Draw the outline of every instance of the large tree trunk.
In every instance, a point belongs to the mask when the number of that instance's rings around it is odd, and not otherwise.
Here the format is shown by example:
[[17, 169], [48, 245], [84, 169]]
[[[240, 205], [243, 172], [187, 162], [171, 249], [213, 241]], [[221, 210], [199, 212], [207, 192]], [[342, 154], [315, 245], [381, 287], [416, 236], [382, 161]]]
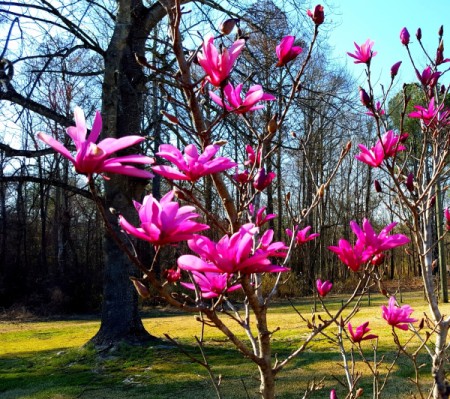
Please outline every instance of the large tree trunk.
[[[145, 87], [145, 77], [141, 68], [136, 62], [134, 54], [144, 55], [145, 43], [153, 23], [164, 15], [162, 8], [156, 7], [150, 9], [143, 6], [141, 1], [133, 0], [121, 0], [116, 18], [115, 30], [105, 57], [105, 75], [103, 85], [102, 113], [104, 122], [103, 133], [106, 137], [118, 137], [140, 133], [143, 113], [143, 102]], [[100, 330], [92, 340], [96, 345], [110, 345], [120, 341], [136, 342], [149, 340], [151, 336], [144, 328], [138, 312], [137, 295], [128, 277], [136, 272], [123, 252], [119, 249], [111, 236], [108, 233], [105, 237], [105, 275], [102, 317]], [[105, 182], [106, 211], [113, 208], [130, 220], [136, 219], [136, 213], [132, 203], [133, 199], [140, 201], [147, 181], [121, 176], [115, 176]], [[117, 225], [115, 217], [111, 215], [111, 225]], [[117, 234], [122, 234], [117, 230]]]

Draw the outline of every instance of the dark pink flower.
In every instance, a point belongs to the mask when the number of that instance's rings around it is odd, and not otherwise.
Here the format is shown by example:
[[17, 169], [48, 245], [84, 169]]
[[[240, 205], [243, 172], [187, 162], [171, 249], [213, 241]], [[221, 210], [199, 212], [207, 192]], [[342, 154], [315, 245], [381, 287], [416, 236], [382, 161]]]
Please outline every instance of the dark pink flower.
[[337, 396], [336, 392], [333, 388], [330, 392], [330, 399], [338, 399]]
[[245, 172], [239, 172], [237, 169], [236, 172], [233, 176], [233, 178], [237, 183], [241, 184], [245, 184], [250, 182], [251, 178], [250, 174], [248, 170], [243, 171]]
[[399, 61], [392, 65], [391, 70], [391, 78], [393, 79], [398, 73], [400, 67], [402, 63], [402, 61]]
[[207, 146], [202, 154], [199, 154], [195, 145], [191, 144], [185, 147], [184, 152], [184, 157], [179, 149], [172, 145], [168, 144], [161, 144], [157, 155], [175, 164], [178, 170], [170, 166], [158, 165], [153, 168], [155, 172], [169, 179], [178, 180], [186, 180], [194, 182], [206, 175], [222, 172], [236, 166], [236, 163], [225, 157], [214, 157], [221, 147], [218, 145], [211, 145]]
[[406, 27], [405, 27], [401, 30], [400, 35], [400, 39], [402, 44], [406, 46], [409, 44], [410, 39], [410, 35]]
[[258, 167], [261, 163], [262, 151], [262, 148], [259, 148], [256, 154], [254, 150], [251, 145], [246, 145], [246, 150], [248, 158], [247, 159], [244, 163], [244, 165], [249, 166], [257, 165]]
[[408, 305], [404, 305], [399, 308], [396, 304], [396, 300], [394, 296], [391, 296], [388, 303], [388, 307], [382, 305], [382, 316], [387, 322], [390, 325], [406, 331], [408, 328], [408, 323], [413, 323], [417, 321], [417, 319], [411, 318], [409, 317], [414, 310]]
[[377, 234], [367, 219], [363, 219], [362, 228], [354, 221], [350, 221], [350, 227], [357, 237], [357, 245], [361, 245], [364, 249], [363, 260], [369, 260], [374, 256], [382, 252], [396, 247], [405, 245], [410, 242], [409, 238], [402, 234], [398, 234], [388, 235], [389, 233], [397, 224], [396, 222], [391, 223], [385, 227]]
[[449, 231], [450, 231], [450, 211], [447, 207], [444, 211], [444, 215], [446, 222], [446, 230]]
[[419, 40], [417, 41], [421, 41], [422, 37], [422, 32], [420, 27], [419, 27], [416, 32], [416, 38]]
[[194, 212], [195, 208], [191, 206], [182, 206], [181, 208], [177, 202], [172, 202], [174, 195], [174, 191], [171, 191], [162, 197], [159, 202], [151, 195], [145, 196], [142, 204], [134, 201], [135, 208], [138, 211], [141, 227], [137, 228], [132, 225], [121, 215], [119, 217], [119, 224], [127, 233], [158, 246], [174, 243], [190, 239], [197, 232], [208, 229], [208, 225], [199, 223], [191, 220], [200, 216]]
[[[321, 234], [318, 233], [308, 234], [310, 229], [311, 229], [311, 226], [307, 226], [303, 229], [298, 231], [295, 238], [296, 244], [296, 245], [300, 246], [304, 244], [309, 241], [313, 240]], [[286, 234], [290, 237], [292, 237], [293, 233], [290, 229], [286, 229]]]
[[[276, 214], [270, 214], [264, 215], [264, 213], [266, 209], [265, 205], [264, 207], [262, 207], [257, 211], [256, 215], [255, 226], [260, 227], [277, 216]], [[249, 204], [249, 211], [252, 216], [254, 213], [254, 209], [253, 204]]]
[[360, 97], [361, 102], [365, 107], [370, 108], [371, 104], [372, 104], [372, 100], [371, 98], [365, 90], [361, 87], [359, 87], [359, 91]]
[[429, 102], [429, 103], [427, 108], [417, 105], [413, 107], [417, 110], [410, 113], [407, 117], [421, 119], [427, 127], [436, 128], [445, 126], [450, 125], [450, 109], [443, 110], [444, 104], [440, 104], [437, 108], [435, 105], [435, 100], [433, 96]]
[[324, 21], [324, 7], [319, 4], [317, 5], [316, 5], [313, 12], [310, 11], [312, 10], [307, 9], [307, 14], [312, 20], [315, 24], [316, 25], [321, 25]]
[[329, 246], [328, 249], [337, 254], [340, 260], [346, 265], [353, 271], [358, 271], [361, 265], [365, 263], [364, 249], [361, 244], [358, 244], [353, 247], [351, 245], [348, 241], [344, 239], [340, 239], [337, 246]]
[[117, 139], [111, 138], [107, 138], [96, 144], [102, 128], [102, 119], [100, 113], [97, 111], [89, 137], [86, 137], [87, 133], [87, 129], [84, 114], [81, 108], [76, 107], [74, 111], [74, 115], [76, 126], [67, 127], [67, 134], [71, 137], [75, 144], [77, 152], [74, 157], [69, 150], [51, 136], [41, 132], [37, 134], [37, 137], [52, 147], [56, 151], [72, 162], [77, 173], [86, 175], [89, 181], [94, 174], [113, 173], [126, 175], [143, 178], [150, 178], [154, 175], [148, 171], [129, 165], [136, 164], [146, 165], [154, 163], [154, 159], [141, 155], [131, 155], [116, 157], [111, 157], [113, 153], [135, 145], [145, 140], [145, 138], [140, 136], [127, 136]]
[[[207, 272], [201, 273], [196, 271], [192, 271], [192, 276], [201, 293], [202, 298], [214, 298], [223, 295], [227, 292], [231, 292], [242, 288], [241, 284], [229, 285], [233, 276], [225, 273], [219, 273]], [[181, 285], [191, 290], [195, 290], [195, 285], [192, 283], [181, 282]]]
[[178, 266], [184, 270], [201, 272], [228, 273], [228, 274], [240, 272], [246, 274], [268, 272], [282, 272], [290, 270], [284, 267], [272, 264], [268, 257], [285, 257], [287, 248], [283, 242], [276, 242], [272, 243], [273, 234], [273, 230], [267, 230], [259, 241], [258, 245], [254, 249], [254, 239], [258, 229], [254, 224], [250, 223], [244, 225], [234, 234], [230, 236], [225, 235], [216, 243], [212, 241], [207, 237], [198, 235], [188, 241], [189, 248], [199, 256], [191, 255], [182, 255], [178, 260]]
[[266, 174], [265, 168], [260, 168], [255, 176], [253, 181], [253, 185], [258, 191], [262, 191], [267, 187], [269, 186], [276, 176], [275, 172], [270, 172]]
[[373, 167], [379, 167], [385, 159], [395, 156], [397, 152], [406, 150], [406, 147], [400, 144], [400, 136], [395, 135], [393, 131], [391, 129], [382, 136], [381, 140], [378, 140], [374, 147], [369, 150], [364, 145], [360, 144], [358, 146], [362, 152], [354, 157], [357, 159]]
[[316, 286], [318, 293], [321, 297], [325, 297], [331, 290], [333, 285], [330, 281], [327, 280], [322, 282], [321, 279], [317, 279], [316, 282]]
[[408, 190], [408, 191], [413, 192], [414, 190], [414, 175], [412, 172], [408, 174], [406, 182], [406, 186]]
[[435, 63], [437, 66], [450, 61], [450, 59], [446, 58], [444, 60], [444, 46], [443, 41], [442, 39], [437, 49], [436, 54]]
[[265, 105], [257, 104], [262, 101], [271, 101], [277, 99], [272, 95], [263, 92], [262, 86], [258, 85], [251, 86], [243, 101], [241, 97], [242, 84], [238, 84], [235, 89], [232, 84], [228, 83], [223, 90], [224, 98], [225, 101], [218, 95], [211, 91], [209, 93], [212, 100], [223, 108], [230, 112], [241, 114], [252, 111], [264, 108]]
[[435, 71], [437, 72], [432, 72], [431, 66], [427, 66], [423, 71], [421, 74], [417, 69], [415, 70], [416, 74], [416, 75], [423, 86], [432, 88], [436, 85], [439, 78], [441, 74], [441, 72]]
[[229, 76], [236, 60], [245, 44], [245, 39], [240, 39], [234, 42], [232, 46], [228, 49], [224, 48], [220, 54], [214, 44], [214, 37], [210, 34], [203, 43], [202, 51], [198, 53], [197, 58], [200, 65], [204, 70], [207, 76], [206, 76], [205, 80], [209, 82], [214, 86], [221, 87], [223, 83]]
[[279, 62], [278, 60], [277, 66], [280, 67], [286, 65], [290, 61], [296, 58], [303, 50], [300, 46], [294, 46], [295, 36], [285, 36], [280, 43], [276, 48], [276, 52]]
[[367, 39], [367, 41], [360, 46], [355, 42], [354, 44], [356, 48], [356, 49], [355, 53], [346, 52], [352, 58], [356, 59], [355, 64], [362, 63], [369, 65], [372, 58], [373, 57], [377, 54], [377, 52], [373, 52], [372, 49], [374, 42], [369, 39]]
[[181, 278], [181, 272], [179, 268], [175, 269], [165, 269], [163, 273], [164, 276], [169, 283], [173, 283], [179, 281]]
[[365, 322], [354, 330], [351, 324], [352, 323], [348, 323], [348, 328], [351, 338], [351, 340], [355, 343], [359, 343], [364, 340], [368, 340], [378, 338], [378, 336], [373, 334], [366, 335], [370, 330], [368, 327], [369, 322]]

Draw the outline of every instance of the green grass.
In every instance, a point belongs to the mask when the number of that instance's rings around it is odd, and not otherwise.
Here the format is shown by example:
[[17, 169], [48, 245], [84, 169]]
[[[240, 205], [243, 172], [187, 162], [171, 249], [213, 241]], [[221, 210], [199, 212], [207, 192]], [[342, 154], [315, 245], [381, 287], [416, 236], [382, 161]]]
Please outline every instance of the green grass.
[[[100, 321], [89, 319], [72, 320], [37, 322], [0, 322], [0, 398], [5, 399], [31, 399], [150, 398], [154, 399], [165, 398], [214, 398], [214, 392], [205, 369], [194, 363], [176, 348], [162, 339], [151, 345], [144, 347], [123, 346], [108, 352], [98, 353], [86, 342], [96, 333]], [[311, 346], [279, 374], [277, 381], [277, 398], [299, 398], [310, 381], [325, 377], [323, 390], [317, 392], [311, 398], [326, 398], [332, 386], [343, 392], [335, 378], [342, 379], [341, 356], [325, 337], [318, 337]], [[206, 356], [216, 376], [222, 375], [223, 398], [258, 398], [258, 373], [253, 364], [239, 355], [217, 329], [206, 327], [204, 333]], [[193, 316], [153, 309], [146, 312], [144, 323], [147, 329], [155, 336], [161, 338], [167, 333], [174, 338], [192, 355], [201, 358], [194, 337], [201, 335], [201, 325]], [[274, 336], [274, 351], [281, 359], [300, 344], [309, 331], [289, 304], [282, 302], [271, 308], [269, 317], [271, 329], [281, 328]], [[393, 343], [390, 329], [381, 317], [380, 305], [387, 303], [386, 299], [374, 295], [369, 308], [366, 300], [352, 324], [357, 325], [369, 319], [372, 332], [380, 335], [379, 350], [389, 360], [393, 355]], [[414, 375], [410, 361], [403, 356], [395, 367], [384, 397], [409, 398], [415, 387], [407, 380]], [[419, 319], [428, 308], [420, 294], [407, 294], [403, 299], [415, 309], [413, 316]], [[358, 361], [357, 365], [363, 373], [360, 383], [367, 393], [364, 397], [369, 397], [371, 382], [367, 369]], [[295, 304], [305, 317], [311, 318], [312, 300], [297, 300]], [[427, 365], [421, 369], [426, 382], [429, 371], [429, 361], [424, 353], [419, 360]], [[330, 309], [336, 309], [340, 304], [341, 298], [327, 298], [326, 302]], [[364, 342], [363, 347], [367, 355], [371, 355], [371, 342]], [[442, 305], [443, 312], [450, 314], [450, 304]], [[244, 338], [242, 332], [235, 326], [234, 331]]]

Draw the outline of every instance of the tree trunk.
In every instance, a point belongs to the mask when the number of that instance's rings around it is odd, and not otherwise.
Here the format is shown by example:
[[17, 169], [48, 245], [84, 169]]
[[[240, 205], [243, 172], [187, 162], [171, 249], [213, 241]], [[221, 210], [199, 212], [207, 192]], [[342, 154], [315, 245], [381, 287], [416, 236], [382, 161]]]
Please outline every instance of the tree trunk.
[[[157, 6], [151, 9], [144, 7], [141, 1], [133, 0], [122, 0], [118, 2], [119, 8], [117, 13], [115, 29], [105, 56], [105, 73], [103, 85], [102, 113], [104, 123], [103, 136], [117, 138], [127, 135], [140, 133], [143, 114], [143, 102], [145, 89], [145, 75], [135, 59], [135, 54], [145, 55], [145, 44], [150, 29], [155, 25], [151, 23], [164, 15], [163, 9]], [[102, 317], [100, 330], [92, 340], [96, 345], [110, 345], [120, 341], [136, 342], [149, 340], [153, 337], [145, 330], [139, 316], [137, 294], [128, 277], [136, 273], [126, 256], [117, 246], [112, 237], [107, 234], [104, 241], [105, 259], [105, 279], [104, 283]], [[121, 176], [114, 176], [105, 183], [106, 210], [113, 208], [130, 220], [136, 219], [136, 213], [131, 200], [140, 201], [148, 181]], [[118, 224], [114, 216], [110, 215], [110, 221], [113, 226]], [[116, 229], [117, 234], [122, 234]]]

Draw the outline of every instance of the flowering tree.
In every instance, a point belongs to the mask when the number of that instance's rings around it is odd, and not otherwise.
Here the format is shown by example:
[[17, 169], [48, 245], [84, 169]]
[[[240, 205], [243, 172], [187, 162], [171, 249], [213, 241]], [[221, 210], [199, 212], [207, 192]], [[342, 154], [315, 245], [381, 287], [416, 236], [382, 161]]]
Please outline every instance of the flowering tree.
[[[179, 1], [168, 0], [160, 3], [168, 17], [172, 50], [178, 67], [174, 78], [186, 104], [174, 101], [187, 115], [185, 121], [166, 112], [166, 117], [190, 138], [182, 150], [171, 143], [161, 143], [156, 154], [164, 161], [155, 166], [154, 158], [134, 153], [134, 146], [143, 141], [142, 137], [126, 135], [118, 130], [128, 118], [124, 113], [140, 112], [129, 107], [125, 110], [118, 109], [112, 95], [117, 86], [113, 76], [107, 75], [105, 79], [103, 106], [110, 120], [106, 121], [107, 138], [99, 141], [103, 120], [97, 113], [89, 135], [82, 110], [75, 108], [75, 125], [68, 128], [67, 133], [75, 144], [75, 154], [49, 134], [39, 133], [37, 137], [72, 163], [77, 173], [84, 174], [105, 222], [109, 239], [115, 246], [109, 257], [120, 251], [142, 272], [140, 277], [133, 276], [132, 281], [138, 293], [145, 297], [150, 295], [149, 285], [171, 305], [186, 312], [199, 313], [201, 323], [217, 327], [243, 355], [254, 363], [260, 373], [260, 392], [263, 398], [275, 398], [275, 377], [320, 334], [335, 342], [342, 355], [348, 399], [361, 396], [358, 379], [349, 365], [344, 338], [359, 349], [374, 378], [374, 397], [380, 396], [384, 386], [378, 374], [379, 361], [366, 359], [361, 347], [362, 341], [375, 340], [379, 337], [371, 332], [368, 321], [358, 326], [352, 326], [350, 319], [357, 313], [361, 298], [381, 276], [379, 268], [386, 256], [386, 252], [411, 242], [405, 235], [392, 232], [398, 223], [391, 223], [378, 232], [366, 217], [360, 224], [352, 220], [350, 227], [356, 238], [352, 241], [343, 238], [328, 248], [359, 278], [354, 291], [337, 311], [329, 311], [323, 298], [334, 288], [330, 281], [316, 280], [316, 289], [324, 309], [324, 315], [310, 320], [299, 314], [311, 331], [286, 357], [278, 359], [272, 352], [272, 339], [276, 331], [269, 330], [268, 309], [285, 275], [290, 272], [289, 263], [293, 248], [318, 238], [320, 234], [303, 225], [308, 215], [319, 205], [344, 159], [351, 151], [351, 142], [344, 145], [331, 173], [319, 183], [307, 207], [297, 216], [286, 201], [292, 219], [286, 231], [288, 242], [274, 240], [274, 230], [265, 226], [276, 217], [261, 206], [266, 190], [279, 176], [264, 167], [264, 161], [274, 150], [274, 134], [289, 122], [289, 110], [298, 92], [324, 18], [324, 9], [320, 4], [307, 12], [314, 33], [308, 48], [302, 49], [291, 35], [285, 37], [273, 50], [277, 58], [274, 68], [288, 68], [292, 63], [300, 62], [289, 93], [267, 124], [266, 131], [253, 130], [250, 116], [277, 99], [260, 84], [249, 85], [233, 73], [246, 42], [235, 18], [222, 24], [220, 37], [206, 36], [193, 54], [186, 56], [181, 33], [183, 10]], [[370, 64], [376, 53], [372, 51], [374, 43], [368, 40], [349, 55], [367, 67], [369, 90], [360, 89], [360, 99], [377, 125], [377, 140], [371, 148], [361, 144], [356, 159], [385, 173], [392, 182], [389, 189], [398, 196], [401, 207], [392, 209], [413, 231], [413, 240], [420, 259], [431, 317], [427, 319], [429, 329], [422, 338], [420, 328], [411, 326], [418, 320], [411, 316], [413, 310], [409, 305], [398, 306], [394, 296], [383, 292], [389, 299], [381, 314], [391, 328], [398, 351], [415, 360], [418, 352], [410, 353], [397, 335], [397, 330], [408, 331], [421, 342], [419, 349], [426, 348], [432, 360], [433, 397], [448, 397], [445, 381], [444, 361], [449, 320], [441, 315], [431, 276], [432, 268], [432, 207], [440, 177], [447, 174], [448, 149], [447, 112], [439, 102], [437, 66], [446, 62], [440, 45], [434, 64], [417, 75], [430, 102], [425, 106], [417, 105], [409, 117], [421, 119], [424, 138], [416, 175], [407, 174], [408, 134], [387, 129], [383, 108], [386, 98], [376, 103], [370, 80]], [[245, 146], [247, 158], [243, 163], [218, 154], [227, 142], [213, 139], [215, 128], [232, 114], [239, 117], [248, 127], [256, 146]], [[150, 194], [134, 200], [134, 213], [122, 205], [121, 184], [131, 184], [124, 176], [132, 176], [138, 197], [142, 190], [142, 179], [150, 179], [154, 173], [165, 178], [170, 188], [160, 199]], [[196, 196], [196, 186], [207, 177], [211, 179], [223, 208], [219, 216]], [[184, 241], [190, 249], [177, 258], [176, 264], [158, 273], [155, 266], [162, 251]], [[150, 243], [156, 253], [151, 259], [141, 258], [134, 249], [136, 239]], [[125, 35], [118, 25], [112, 46], [120, 50], [129, 36], [144, 33], [133, 29]], [[238, 289], [245, 297], [243, 310], [236, 308], [230, 298]], [[105, 203], [95, 183], [99, 175], [105, 180]], [[263, 281], [269, 273], [276, 276], [269, 292], [263, 289]], [[231, 33], [237, 26], [238, 38], [231, 43], [222, 38]], [[168, 287], [179, 280], [186, 290], [174, 292]], [[245, 340], [232, 331], [231, 325], [238, 325], [245, 333]], [[410, 34], [402, 29], [401, 42], [408, 47]], [[109, 74], [120, 60], [107, 58]], [[202, 103], [210, 101], [215, 104], [206, 113]], [[392, 67], [392, 81], [398, 72], [398, 63]], [[126, 16], [119, 13], [120, 22], [129, 23]], [[194, 81], [194, 71], [202, 75], [201, 80]], [[131, 151], [123, 155], [114, 156], [115, 151]], [[137, 58], [143, 67], [148, 67], [146, 60]], [[332, 389], [329, 397], [336, 398], [336, 392]], [[237, 201], [232, 194], [233, 189], [238, 192]], [[219, 398], [219, 387], [212, 376]], [[421, 385], [417, 382], [419, 392], [423, 397]], [[201, 223], [201, 215], [209, 223]], [[130, 98], [137, 93], [126, 93]], [[383, 189], [378, 181], [377, 190]]]

